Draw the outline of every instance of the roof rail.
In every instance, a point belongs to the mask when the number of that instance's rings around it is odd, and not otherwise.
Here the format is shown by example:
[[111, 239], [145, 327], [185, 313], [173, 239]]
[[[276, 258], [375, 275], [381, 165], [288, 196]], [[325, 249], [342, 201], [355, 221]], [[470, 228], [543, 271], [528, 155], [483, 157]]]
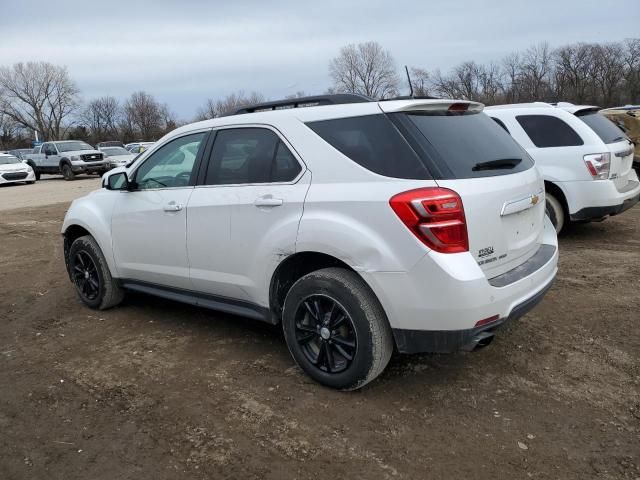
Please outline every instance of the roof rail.
[[374, 100], [366, 96], [357, 94], [336, 94], [312, 96], [294, 98], [267, 102], [245, 106], [233, 112], [227, 113], [223, 116], [227, 116], [266, 111], [315, 106], [371, 102]]
[[378, 100], [381, 101], [385, 101], [406, 100], [419, 100], [434, 99], [438, 99], [438, 100], [442, 99], [441, 97], [437, 97], [424, 95], [402, 95], [404, 96], [399, 96], [382, 99]]

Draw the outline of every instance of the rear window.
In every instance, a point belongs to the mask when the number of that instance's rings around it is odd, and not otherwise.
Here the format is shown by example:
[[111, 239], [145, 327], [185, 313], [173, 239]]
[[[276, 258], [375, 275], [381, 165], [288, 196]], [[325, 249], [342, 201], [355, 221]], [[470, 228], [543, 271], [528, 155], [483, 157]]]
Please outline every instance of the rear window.
[[363, 167], [375, 173], [389, 177], [409, 179], [428, 179], [432, 178], [429, 172], [416, 153], [409, 145], [386, 115], [382, 114], [371, 115], [320, 121], [306, 123], [309, 127], [324, 140], [346, 156]]
[[559, 118], [549, 115], [523, 115], [515, 117], [516, 119], [536, 147], [540, 148], [559, 147], [578, 146], [583, 145], [583, 141], [579, 135], [565, 122]]
[[587, 111], [583, 113], [579, 112], [575, 114], [596, 133], [605, 144], [614, 143], [625, 139], [625, 133], [611, 121], [597, 112], [593, 111]]
[[441, 179], [461, 179], [511, 174], [526, 170], [533, 166], [533, 162], [529, 156], [513, 139], [510, 135], [486, 114], [477, 112], [468, 112], [464, 114], [443, 112], [414, 112], [393, 114], [392, 118], [411, 141], [435, 177]]

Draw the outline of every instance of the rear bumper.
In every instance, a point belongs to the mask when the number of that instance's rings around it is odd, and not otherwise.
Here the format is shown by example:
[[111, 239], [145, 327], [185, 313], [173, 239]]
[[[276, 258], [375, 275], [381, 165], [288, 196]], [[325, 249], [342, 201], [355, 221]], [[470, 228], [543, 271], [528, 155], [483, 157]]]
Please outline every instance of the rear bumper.
[[581, 221], [599, 219], [619, 213], [637, 203], [637, 199], [640, 195], [640, 183], [633, 169], [629, 174], [628, 183], [618, 191], [613, 181], [609, 180], [558, 182], [558, 185], [562, 190], [566, 197], [569, 208], [569, 216], [572, 221]]
[[[558, 252], [555, 230], [546, 217], [541, 249], [545, 255], [535, 255], [511, 271], [490, 280], [470, 253], [442, 254], [430, 252], [409, 272], [360, 272], [382, 304], [396, 337], [398, 349], [405, 352], [449, 352], [463, 347], [477, 334], [523, 314], [541, 298], [552, 283], [557, 272]], [[481, 330], [475, 330], [478, 321], [497, 316], [497, 321], [483, 326]]]
[[629, 209], [635, 205], [640, 201], [640, 193], [639, 193], [633, 197], [627, 199], [620, 204], [600, 207], [590, 207], [584, 208], [574, 214], [569, 215], [572, 221], [582, 221], [598, 219], [619, 214]]
[[537, 305], [551, 287], [554, 279], [552, 279], [543, 289], [514, 307], [508, 316], [482, 326], [463, 330], [446, 331], [448, 330], [435, 331], [392, 329], [398, 351], [408, 354], [428, 352], [435, 353], [450, 353], [461, 350], [468, 351], [474, 350], [479, 343], [491, 338], [499, 328], [505, 324], [516, 320], [523, 316]]

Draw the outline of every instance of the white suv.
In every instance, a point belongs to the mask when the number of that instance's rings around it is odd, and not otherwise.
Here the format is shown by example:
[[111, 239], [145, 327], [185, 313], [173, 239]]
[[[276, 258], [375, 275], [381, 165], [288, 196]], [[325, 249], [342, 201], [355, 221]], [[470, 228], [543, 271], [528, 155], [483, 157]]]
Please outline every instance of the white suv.
[[567, 103], [550, 104], [538, 102], [527, 104], [517, 104], [488, 107], [485, 111], [520, 143], [534, 159], [544, 178], [545, 183], [548, 213], [558, 233], [568, 221], [584, 222], [601, 220], [610, 215], [616, 215], [630, 208], [637, 203], [640, 197], [640, 183], [633, 168], [634, 145], [615, 124], [598, 113], [599, 108], [591, 106], [578, 106]]
[[103, 309], [119, 304], [126, 289], [138, 291], [277, 324], [281, 322], [291, 354], [304, 371], [320, 383], [340, 389], [355, 389], [372, 380], [384, 369], [395, 346], [402, 353], [467, 351], [488, 344], [499, 326], [524, 314], [540, 300], [557, 274], [557, 236], [545, 212], [543, 179], [526, 152], [473, 102], [444, 100], [401, 100], [376, 102], [352, 94], [282, 101], [246, 108], [237, 114], [184, 126], [167, 135], [128, 167], [113, 170], [103, 177], [104, 188], [72, 203], [63, 224], [65, 261], [81, 300], [90, 307]]

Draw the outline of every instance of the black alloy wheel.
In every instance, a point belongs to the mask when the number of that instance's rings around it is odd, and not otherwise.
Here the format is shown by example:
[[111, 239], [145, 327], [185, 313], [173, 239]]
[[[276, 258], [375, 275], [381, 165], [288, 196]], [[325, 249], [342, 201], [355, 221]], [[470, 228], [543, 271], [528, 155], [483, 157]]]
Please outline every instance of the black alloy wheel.
[[352, 320], [342, 305], [334, 299], [324, 294], [315, 294], [305, 298], [299, 305], [295, 315], [295, 334], [296, 340], [302, 352], [308, 361], [321, 371], [332, 374], [339, 373], [347, 369], [356, 355], [358, 346], [355, 328]]
[[86, 251], [80, 250], [73, 256], [71, 268], [73, 280], [82, 298], [87, 301], [93, 301], [100, 295], [101, 279], [96, 266], [92, 258]]

